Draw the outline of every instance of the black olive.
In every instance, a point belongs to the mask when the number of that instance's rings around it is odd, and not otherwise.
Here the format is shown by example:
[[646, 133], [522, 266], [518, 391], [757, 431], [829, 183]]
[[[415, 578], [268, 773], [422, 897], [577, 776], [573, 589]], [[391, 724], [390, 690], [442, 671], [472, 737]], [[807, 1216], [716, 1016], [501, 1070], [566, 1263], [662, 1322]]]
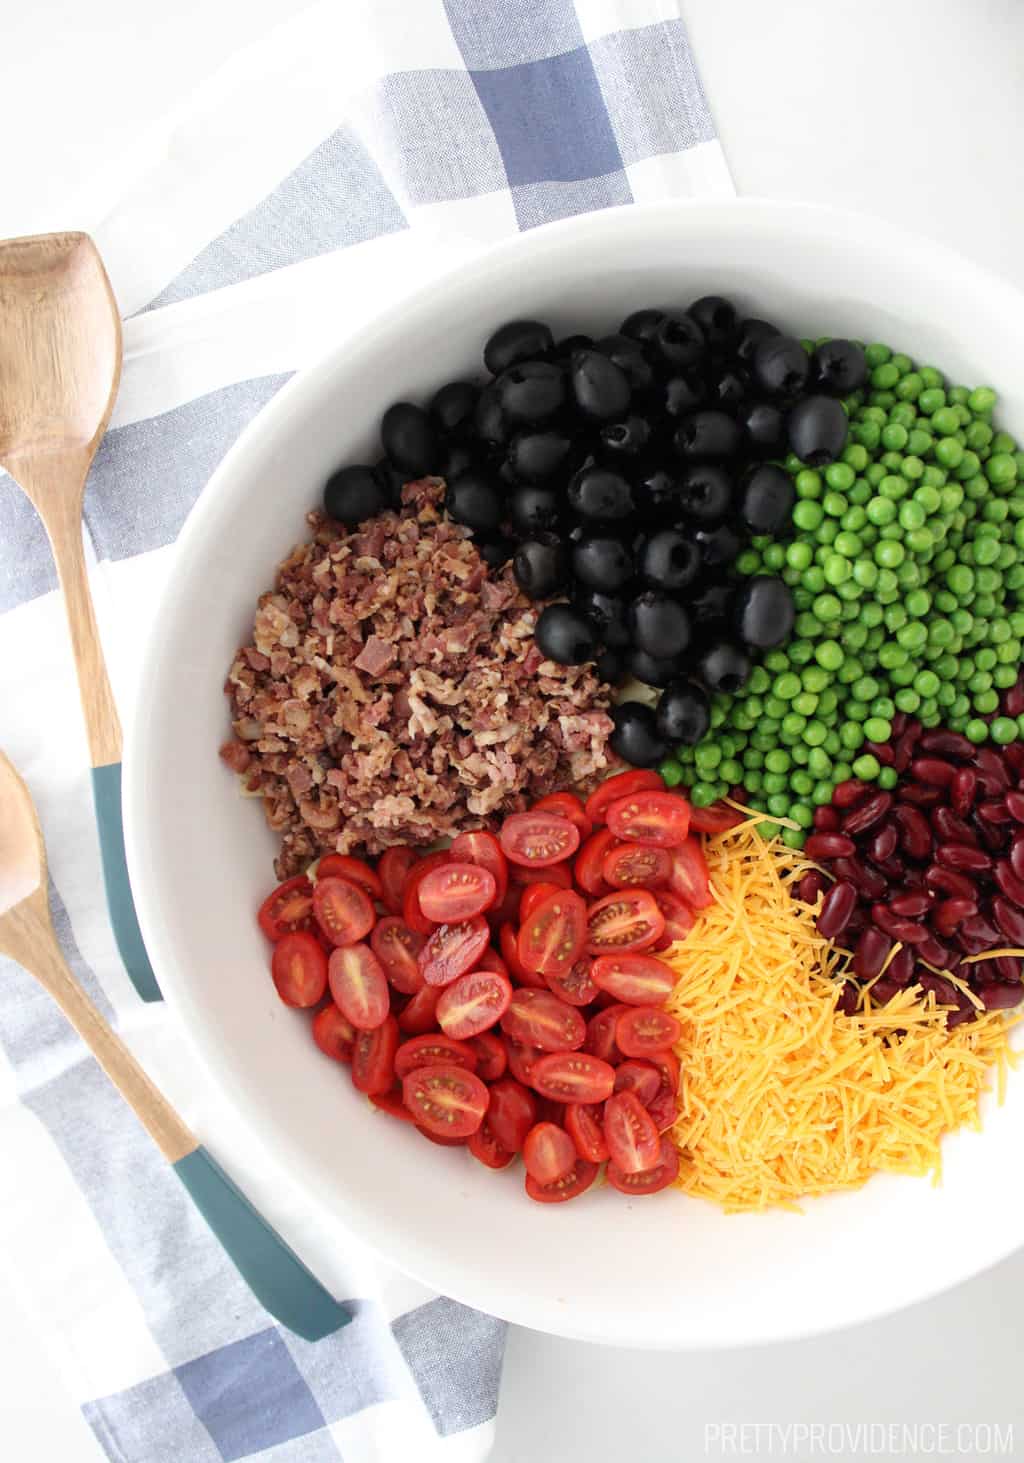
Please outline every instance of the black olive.
[[388, 506], [387, 491], [370, 467], [354, 465], [340, 468], [328, 479], [324, 489], [324, 507], [327, 515], [352, 528], [361, 522], [382, 512]]
[[612, 593], [624, 587], [634, 575], [634, 562], [628, 548], [619, 538], [598, 532], [584, 534], [574, 546], [572, 553], [572, 568], [576, 579], [586, 586]]
[[659, 733], [674, 745], [680, 744], [691, 746], [699, 742], [708, 730], [710, 722], [710, 711], [708, 699], [703, 689], [693, 681], [680, 680], [672, 682], [664, 691], [656, 710], [656, 726]]
[[725, 298], [715, 295], [709, 295], [700, 298], [688, 307], [687, 314], [699, 324], [711, 350], [722, 354], [730, 348], [738, 330], [738, 319], [735, 307]]
[[657, 732], [654, 709], [639, 702], [625, 702], [612, 709], [611, 715], [615, 727], [608, 742], [611, 750], [631, 765], [639, 767], [654, 767], [666, 759], [671, 751], [669, 745]]
[[704, 404], [707, 398], [707, 391], [703, 382], [696, 378], [677, 375], [669, 378], [663, 383], [660, 394], [660, 405], [670, 418], [681, 418], [691, 413]]
[[636, 495], [643, 511], [657, 517], [678, 516], [680, 509], [680, 484], [677, 478], [660, 467], [651, 471], [637, 486]]
[[422, 408], [407, 402], [397, 402], [386, 410], [381, 422], [381, 440], [385, 453], [398, 468], [414, 478], [432, 472], [438, 456], [435, 431], [430, 419]]
[[676, 451], [686, 460], [724, 460], [737, 456], [742, 444], [742, 435], [734, 418], [721, 410], [701, 410], [693, 413], [682, 419], [673, 439]]
[[651, 341], [654, 337], [661, 322], [665, 317], [663, 311], [651, 308], [634, 311], [620, 325], [618, 333], [623, 336], [644, 343]]
[[713, 404], [734, 413], [749, 393], [749, 379], [745, 372], [732, 368], [727, 368], [714, 378], [711, 385], [710, 399]]
[[561, 514], [560, 500], [551, 489], [539, 487], [525, 486], [514, 491], [509, 503], [509, 518], [514, 532], [522, 539], [535, 537], [539, 533], [557, 529]]
[[795, 615], [793, 598], [790, 588], [778, 577], [760, 575], [750, 578], [741, 588], [736, 605], [735, 620], [740, 638], [745, 645], [759, 649], [768, 649], [782, 644], [792, 631]]
[[800, 460], [812, 467], [824, 466], [836, 460], [845, 447], [848, 431], [848, 419], [841, 403], [833, 397], [817, 395], [804, 398], [793, 407], [786, 418], [786, 429], [791, 449]]
[[785, 417], [783, 411], [775, 404], [764, 402], [753, 402], [741, 409], [738, 419], [745, 432], [747, 449], [754, 455], [767, 456], [782, 455], [785, 450]]
[[596, 466], [586, 466], [576, 473], [569, 483], [567, 500], [572, 510], [583, 518], [592, 521], [611, 521], [626, 518], [636, 510], [630, 484], [622, 474], [611, 468]]
[[629, 633], [626, 621], [627, 607], [625, 601], [617, 596], [609, 595], [597, 589], [586, 589], [574, 596], [576, 605], [588, 618], [594, 626], [599, 638], [607, 647], [623, 648], [629, 641]]
[[530, 360], [512, 366], [499, 377], [493, 385], [505, 422], [512, 426], [538, 426], [549, 422], [560, 410], [565, 402], [566, 392], [564, 375], [560, 367], [550, 362]]
[[627, 654], [628, 669], [631, 675], [644, 684], [659, 688], [664, 687], [682, 674], [683, 661], [677, 658], [658, 658], [636, 647], [631, 647]]
[[635, 598], [629, 606], [628, 623], [634, 646], [656, 657], [666, 659], [679, 657], [689, 645], [691, 630], [689, 615], [683, 605], [663, 592], [650, 590]]
[[816, 387], [827, 394], [839, 397], [845, 396], [863, 387], [867, 381], [868, 369], [864, 349], [847, 339], [833, 339], [818, 347], [812, 358], [812, 374]]
[[640, 454], [648, 446], [651, 436], [650, 422], [645, 417], [632, 413], [622, 421], [605, 424], [600, 431], [599, 438], [602, 447], [610, 457], [621, 458], [631, 458]]
[[560, 539], [553, 533], [544, 533], [519, 545], [515, 552], [513, 566], [516, 581], [525, 594], [532, 599], [544, 599], [565, 591], [567, 570], [565, 553]]
[[653, 338], [653, 344], [665, 362], [678, 370], [687, 370], [703, 362], [707, 350], [705, 338], [700, 326], [689, 316], [665, 315], [659, 323]]
[[546, 607], [539, 616], [535, 631], [536, 644], [546, 658], [564, 665], [574, 665], [593, 660], [598, 650], [597, 638], [590, 622], [579, 610], [566, 603], [558, 603]]
[[697, 672], [704, 685], [713, 692], [732, 694], [739, 690], [750, 675], [751, 663], [747, 654], [740, 646], [726, 640], [718, 640], [707, 647], [698, 661]]
[[675, 592], [687, 588], [696, 580], [700, 567], [700, 556], [695, 544], [677, 529], [665, 529], [646, 539], [638, 555], [639, 572], [647, 583], [657, 589]]
[[447, 484], [445, 498], [445, 505], [451, 519], [485, 536], [491, 536], [496, 533], [504, 515], [502, 496], [493, 478], [483, 472], [471, 470]]
[[384, 491], [386, 499], [386, 506], [397, 509], [401, 506], [401, 492], [403, 487], [408, 480], [408, 475], [395, 467], [388, 458], [384, 457], [380, 459], [374, 467], [373, 472]]
[[751, 317], [744, 320], [740, 323], [737, 336], [733, 344], [733, 354], [737, 360], [748, 366], [752, 363], [754, 354], [763, 341], [781, 335], [777, 327], [762, 319]]
[[508, 440], [509, 432], [502, 411], [496, 388], [496, 383], [492, 382], [480, 392], [474, 417], [475, 436], [488, 445], [500, 445]]
[[514, 481], [533, 484], [542, 482], [552, 477], [566, 462], [572, 450], [573, 444], [571, 438], [556, 428], [543, 431], [518, 434], [510, 443], [506, 459], [510, 476]]
[[654, 382], [654, 373], [650, 363], [644, 354], [640, 343], [621, 334], [617, 334], [603, 337], [595, 342], [594, 348], [607, 357], [624, 372], [634, 393], [641, 394], [649, 391]]
[[784, 470], [774, 464], [766, 463], [751, 470], [744, 481], [739, 497], [740, 518], [752, 535], [774, 535], [788, 525], [796, 494], [792, 479]]
[[697, 595], [690, 598], [688, 604], [694, 624], [705, 631], [715, 626], [724, 625], [730, 617], [735, 597], [734, 586], [724, 581], [708, 583]]
[[576, 351], [592, 349], [594, 342], [591, 336], [583, 334], [573, 334], [558, 341], [554, 348], [555, 359], [567, 362]]
[[605, 421], [618, 419], [628, 412], [632, 393], [629, 380], [624, 371], [610, 359], [596, 350], [576, 352], [571, 361], [570, 382], [574, 399], [579, 409], [590, 418]]
[[430, 401], [428, 412], [440, 432], [451, 437], [461, 438], [467, 435], [472, 429], [479, 388], [465, 381], [453, 381], [441, 387]]
[[730, 523], [721, 523], [715, 527], [698, 529], [694, 534], [694, 539], [701, 557], [702, 567], [704, 571], [728, 568], [738, 556], [743, 547], [743, 538]]
[[628, 668], [625, 654], [620, 650], [609, 648], [603, 651], [597, 658], [595, 666], [596, 673], [599, 679], [609, 685], [618, 686], [625, 680], [628, 674]]
[[442, 456], [439, 465], [440, 475], [450, 481], [479, 465], [479, 449], [475, 452], [469, 444], [458, 442], [451, 444]]
[[476, 540], [476, 547], [481, 557], [488, 566], [495, 569], [503, 567], [513, 555], [514, 546], [510, 540], [502, 537], [492, 539]]
[[493, 375], [497, 376], [512, 366], [528, 359], [542, 357], [550, 353], [554, 344], [551, 330], [541, 322], [526, 320], [516, 320], [501, 326], [489, 339], [484, 348], [484, 361], [487, 368]]
[[723, 467], [714, 463], [691, 464], [682, 474], [677, 501], [680, 510], [698, 522], [711, 525], [725, 518], [732, 506], [733, 496], [733, 485], [731, 477]]
[[753, 353], [753, 376], [757, 385], [768, 395], [785, 398], [795, 397], [805, 387], [810, 371], [810, 360], [799, 340], [789, 336], [777, 335], [761, 341]]

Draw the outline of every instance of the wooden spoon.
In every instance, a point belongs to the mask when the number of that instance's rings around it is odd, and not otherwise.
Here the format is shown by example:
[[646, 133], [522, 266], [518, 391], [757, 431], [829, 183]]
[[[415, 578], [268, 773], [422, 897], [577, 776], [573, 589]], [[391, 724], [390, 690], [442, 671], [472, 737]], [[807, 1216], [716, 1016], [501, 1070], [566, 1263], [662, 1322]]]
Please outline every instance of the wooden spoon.
[[7, 758], [0, 752], [0, 952], [9, 955], [33, 975], [53, 997], [172, 1166], [224, 1248], [260, 1302], [278, 1321], [307, 1340], [318, 1340], [342, 1327], [352, 1317], [344, 1306], [336, 1302], [229, 1179], [158, 1090], [80, 988], [65, 961], [52, 926], [47, 895], [46, 854], [40, 826], [27, 788]]
[[95, 245], [85, 233], [63, 233], [0, 242], [0, 465], [17, 481], [38, 511], [48, 534], [64, 596], [93, 771], [93, 788], [110, 916], [122, 959], [139, 994], [147, 1001], [161, 997], [139, 930], [126, 867], [121, 814], [121, 728], [102, 653], [85, 568], [81, 521], [85, 481], [113, 409], [121, 369], [121, 324], [116, 302]]

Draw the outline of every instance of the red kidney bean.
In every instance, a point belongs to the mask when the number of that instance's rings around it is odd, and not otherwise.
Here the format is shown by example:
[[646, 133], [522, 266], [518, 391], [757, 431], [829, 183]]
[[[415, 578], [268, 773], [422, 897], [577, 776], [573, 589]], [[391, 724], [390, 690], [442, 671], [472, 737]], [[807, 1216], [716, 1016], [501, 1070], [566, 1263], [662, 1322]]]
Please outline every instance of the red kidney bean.
[[964, 820], [960, 818], [948, 807], [936, 807], [931, 811], [930, 820], [937, 841], [967, 844], [974, 847], [979, 845], [978, 835]]
[[919, 974], [918, 981], [924, 991], [934, 993], [938, 1005], [957, 1006], [957, 991], [953, 984], [943, 977], [924, 971]]
[[917, 959], [915, 950], [905, 946], [893, 957], [885, 975], [899, 987], [904, 987], [910, 983], [916, 968]]
[[1019, 741], [1010, 744], [1002, 749], [1004, 761], [1010, 770], [1019, 778], [1024, 774], [1024, 744]]
[[1020, 957], [1009, 955], [995, 957], [995, 964], [1001, 980], [1009, 982], [1019, 982], [1021, 973], [1021, 964]]
[[1004, 800], [1005, 806], [1011, 818], [1017, 822], [1024, 823], [1024, 792], [1013, 790], [1006, 793]]
[[916, 947], [916, 953], [920, 959], [937, 968], [942, 969], [950, 968], [958, 962], [958, 954], [933, 934], [929, 932], [924, 940], [920, 941]]
[[899, 855], [894, 855], [885, 860], [872, 861], [872, 867], [879, 871], [885, 878], [888, 884], [900, 884], [904, 878], [905, 871], [902, 859]]
[[871, 917], [879, 929], [904, 945], [918, 945], [928, 934], [926, 927], [908, 918], [901, 918], [893, 913], [887, 905], [876, 903], [871, 906]]
[[922, 732], [920, 724], [916, 722], [910, 722], [901, 733], [895, 733], [893, 767], [902, 775], [909, 766]]
[[844, 944], [849, 947], [855, 944], [858, 937], [870, 924], [870, 918], [866, 905], [858, 904], [855, 908], [849, 920], [843, 933]]
[[806, 840], [804, 852], [811, 860], [824, 860], [840, 857], [848, 857], [854, 854], [857, 848], [854, 840], [845, 834], [833, 832], [813, 833]]
[[941, 757], [950, 757], [970, 761], [974, 753], [974, 746], [965, 736], [946, 730], [933, 728], [922, 735], [920, 741], [920, 747], [923, 752]]
[[853, 884], [858, 891], [868, 899], [879, 899], [886, 892], [887, 884], [884, 877], [859, 859], [837, 859], [832, 867], [837, 877]]
[[834, 789], [832, 801], [834, 806], [841, 809], [846, 809], [854, 806], [864, 800], [872, 790], [872, 784], [854, 779], [849, 779], [836, 785]]
[[829, 804], [823, 804], [815, 808], [813, 816], [815, 830], [822, 832], [833, 832], [838, 830], [840, 825], [839, 811]]
[[871, 979], [879, 973], [892, 947], [893, 941], [878, 927], [868, 927], [861, 933], [854, 953], [853, 968], [857, 976], [862, 980]]
[[1020, 878], [1024, 879], [1024, 833], [1019, 833], [1014, 836], [1009, 853], [1009, 862], [1014, 873]]
[[885, 1006], [896, 995], [900, 988], [887, 972], [885, 976], [875, 982], [871, 989], [871, 998], [874, 1006]]
[[994, 875], [995, 881], [1002, 893], [1011, 901], [1020, 908], [1024, 909], [1024, 882], [1016, 876], [1007, 862], [1001, 860], [995, 864]]
[[985, 914], [980, 913], [964, 920], [960, 928], [959, 935], [975, 940], [983, 940], [982, 950], [995, 947], [999, 939], [998, 931]]
[[957, 773], [956, 765], [937, 757], [917, 757], [910, 764], [910, 774], [920, 782], [945, 788], [950, 785]]
[[844, 1015], [851, 1016], [856, 1012], [859, 1003], [860, 995], [859, 988], [852, 981], [845, 981], [836, 1002], [836, 1011]]
[[998, 977], [995, 961], [991, 960], [982, 960], [974, 962], [967, 966], [963, 967], [963, 973], [976, 987], [994, 982]]
[[[977, 816], [991, 822], [1002, 824], [1014, 821], [1014, 815], [1010, 812], [1005, 798], [1001, 799], [988, 799], [979, 803], [975, 811]], [[1011, 792], [1008, 796], [1015, 796]]]
[[1017, 682], [1004, 693], [1003, 704], [1003, 714], [1015, 718], [1024, 713], [1024, 678], [1018, 678]]
[[979, 783], [984, 793], [990, 797], [998, 797], [1009, 788], [1009, 780], [1006, 769], [1000, 756], [993, 748], [985, 746], [975, 748], [974, 761]]
[[959, 768], [950, 786], [950, 803], [954, 813], [961, 817], [965, 817], [970, 810], [974, 803], [977, 791], [977, 777], [974, 771], [969, 768]]
[[901, 802], [908, 803], [921, 807], [930, 807], [942, 802], [944, 798], [944, 790], [936, 786], [916, 783], [906, 783], [899, 788], [898, 795]]
[[891, 821], [876, 831], [867, 845], [866, 851], [869, 857], [875, 860], [884, 860], [890, 857], [896, 850], [898, 836], [896, 824]]
[[892, 736], [897, 739], [904, 733], [910, 719], [906, 713], [897, 711], [891, 719]]
[[935, 892], [958, 898], [973, 900], [976, 896], [975, 884], [964, 875], [932, 864], [924, 873], [924, 882], [926, 887]]
[[835, 939], [845, 928], [852, 914], [857, 901], [857, 891], [852, 883], [844, 881], [837, 882], [825, 897], [817, 921], [818, 932], [826, 939]]
[[935, 860], [943, 866], [961, 872], [981, 873], [991, 870], [993, 861], [990, 855], [975, 847], [959, 843], [952, 842], [939, 844], [935, 851]]
[[992, 913], [995, 921], [1003, 935], [1014, 945], [1024, 947], [1024, 914], [1007, 899], [997, 896], [992, 901]]
[[931, 907], [933, 902], [927, 893], [914, 891], [896, 892], [889, 902], [889, 907], [894, 914], [904, 917], [915, 918], [925, 914]]
[[816, 870], [810, 870], [801, 877], [796, 887], [797, 898], [806, 904], [814, 904], [819, 896], [828, 886], [828, 881], [825, 876]]
[[978, 913], [978, 904], [974, 898], [954, 898], [944, 900], [934, 907], [931, 917], [931, 922], [937, 934], [941, 936], [951, 936], [963, 920]]
[[893, 766], [895, 762], [895, 749], [888, 743], [879, 743], [872, 741], [865, 741], [863, 751], [872, 754], [884, 766]]
[[985, 986], [976, 993], [987, 1011], [1011, 1008], [1019, 1004], [1024, 995], [1024, 988], [1019, 984], [1013, 985], [1000, 983]]
[[925, 859], [930, 855], [932, 848], [932, 833], [927, 819], [917, 808], [899, 804], [893, 811], [893, 820], [899, 829], [900, 843], [905, 852], [912, 858]]
[[842, 831], [848, 834], [861, 834], [882, 820], [893, 806], [894, 799], [889, 791], [878, 791], [846, 813], [842, 820]]
[[991, 853], [996, 854], [1002, 854], [1006, 851], [1009, 837], [1009, 830], [1006, 826], [993, 823], [981, 818], [976, 817], [975, 821], [981, 845]]

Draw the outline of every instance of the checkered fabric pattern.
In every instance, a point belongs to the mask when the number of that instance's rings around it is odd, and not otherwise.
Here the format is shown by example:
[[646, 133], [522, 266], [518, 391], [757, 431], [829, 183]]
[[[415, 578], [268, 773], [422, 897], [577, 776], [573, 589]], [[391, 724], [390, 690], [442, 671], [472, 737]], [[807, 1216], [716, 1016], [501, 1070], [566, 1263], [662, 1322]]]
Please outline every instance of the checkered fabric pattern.
[[[122, 391], [86, 493], [86, 546], [114, 689], [127, 712], [156, 604], [183, 520], [228, 446], [289, 376], [380, 308], [512, 232], [590, 209], [732, 189], [675, 3], [665, 0], [332, 0], [289, 21], [234, 60], [148, 142], [145, 163], [101, 217], [68, 221], [89, 228], [103, 253], [126, 321]], [[0, 474], [0, 662], [14, 695], [0, 696], [0, 743], [24, 774], [38, 804], [51, 857], [51, 896], [59, 936], [79, 981], [259, 1207], [356, 1316], [347, 1328], [312, 1346], [281, 1330], [256, 1303], [146, 1138], [49, 1000], [9, 961], [0, 970], [0, 1255], [51, 1345], [96, 1438], [96, 1455], [125, 1463], [204, 1463], [483, 1458], [491, 1445], [505, 1331], [504, 1323], [424, 1290], [347, 1242], [339, 1256], [336, 1227], [291, 1191], [238, 1120], [218, 1108], [167, 1010], [140, 1004], [120, 964], [105, 913], [83, 733], [55, 576], [40, 522], [13, 483]]]

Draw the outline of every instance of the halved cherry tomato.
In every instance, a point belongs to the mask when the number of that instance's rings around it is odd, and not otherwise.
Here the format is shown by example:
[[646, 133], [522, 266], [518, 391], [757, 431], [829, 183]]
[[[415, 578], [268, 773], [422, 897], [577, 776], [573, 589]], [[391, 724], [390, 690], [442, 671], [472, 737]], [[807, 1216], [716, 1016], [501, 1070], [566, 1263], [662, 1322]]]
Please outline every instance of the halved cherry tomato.
[[586, 1024], [578, 1009], [560, 1000], [549, 991], [520, 988], [512, 993], [508, 1007], [501, 1019], [502, 1031], [512, 1040], [527, 1046], [535, 1046], [546, 1052], [563, 1052], [572, 1051], [582, 1046], [586, 1033]]
[[580, 1007], [588, 1005], [598, 996], [599, 991], [590, 974], [590, 959], [584, 956], [577, 960], [568, 971], [556, 973], [546, 973], [543, 977], [553, 994], [573, 1006]]
[[479, 1127], [488, 1106], [489, 1092], [483, 1082], [466, 1068], [452, 1065], [436, 1065], [415, 1069], [404, 1078], [402, 1086], [403, 1101], [412, 1113], [417, 1124], [432, 1134], [447, 1138], [466, 1138]]
[[506, 963], [510, 974], [521, 985], [537, 989], [546, 989], [546, 981], [539, 973], [528, 970], [519, 959], [517, 933], [510, 924], [503, 924], [499, 931], [499, 942], [502, 956]]
[[412, 1124], [414, 1120], [402, 1101], [400, 1092], [393, 1089], [386, 1092], [370, 1094], [370, 1100], [374, 1107], [405, 1122]]
[[575, 794], [563, 791], [546, 795], [532, 805], [532, 811], [537, 812], [545, 811], [555, 813], [576, 824], [580, 831], [581, 839], [587, 839], [593, 831], [593, 822], [585, 810], [582, 800]]
[[575, 823], [558, 814], [531, 811], [511, 814], [505, 820], [499, 834], [501, 848], [510, 862], [527, 867], [544, 867], [555, 864], [571, 856], [580, 844], [580, 832]]
[[425, 916], [420, 906], [418, 894], [420, 884], [431, 871], [449, 862], [449, 850], [441, 850], [427, 855], [411, 866], [407, 875], [403, 891], [402, 916], [406, 924], [417, 933], [429, 935], [434, 927], [433, 921]]
[[426, 1127], [414, 1123], [417, 1132], [426, 1139], [438, 1146], [454, 1147], [456, 1146], [463, 1147], [467, 1146], [467, 1139], [461, 1136], [453, 1137], [444, 1136], [430, 1132]]
[[601, 1108], [594, 1104], [568, 1103], [564, 1110], [565, 1127], [575, 1146], [578, 1156], [589, 1162], [600, 1163], [606, 1161], [609, 1155], [601, 1120]]
[[603, 874], [603, 864], [608, 852], [618, 846], [619, 841], [609, 829], [602, 827], [590, 836], [582, 846], [574, 861], [574, 871], [576, 883], [584, 892], [596, 897], [607, 893], [610, 887], [605, 880]]
[[371, 947], [379, 960], [391, 985], [402, 994], [413, 995], [422, 988], [424, 983], [417, 957], [425, 942], [425, 937], [409, 929], [400, 917], [389, 915], [381, 918], [373, 929], [370, 941]]
[[666, 889], [655, 889], [650, 891], [659, 909], [665, 918], [665, 928], [660, 940], [651, 948], [655, 950], [667, 949], [671, 944], [685, 939], [695, 923], [695, 915], [689, 906], [675, 894]]
[[274, 942], [280, 940], [285, 934], [312, 928], [313, 886], [305, 875], [299, 874], [285, 881], [272, 891], [260, 906], [257, 917], [260, 926], [267, 938]]
[[644, 791], [623, 797], [610, 805], [607, 811], [607, 824], [616, 836], [624, 840], [668, 848], [676, 847], [686, 839], [690, 822], [690, 805], [680, 794], [663, 791]]
[[460, 976], [444, 988], [437, 1009], [438, 1022], [446, 1034], [459, 1039], [467, 1039], [478, 1035], [496, 1024], [507, 1010], [513, 993], [511, 984], [507, 977], [491, 972], [476, 970]]
[[437, 1030], [436, 1011], [442, 988], [424, 985], [420, 991], [413, 995], [398, 1017], [399, 1028], [404, 1033], [410, 1035], [426, 1034]]
[[625, 1194], [640, 1196], [657, 1192], [671, 1185], [678, 1175], [679, 1163], [679, 1152], [669, 1139], [663, 1137], [660, 1141], [658, 1161], [655, 1167], [639, 1172], [627, 1172], [610, 1162], [606, 1171], [608, 1182], [616, 1189]]
[[614, 1068], [598, 1058], [580, 1051], [542, 1054], [530, 1066], [530, 1085], [543, 1096], [562, 1102], [598, 1103], [608, 1098], [614, 1091]]
[[280, 999], [288, 1006], [306, 1008], [317, 1005], [325, 993], [327, 981], [327, 956], [316, 936], [308, 931], [296, 931], [284, 935], [274, 947], [271, 962], [272, 977]]
[[370, 898], [364, 889], [342, 878], [328, 877], [317, 881], [313, 893], [313, 910], [317, 925], [332, 945], [338, 947], [352, 945], [362, 940], [371, 930], [375, 922], [375, 912]]
[[660, 1092], [662, 1085], [662, 1073], [649, 1060], [631, 1059], [622, 1062], [616, 1069], [615, 1092], [630, 1091], [634, 1093], [645, 1107], [649, 1108]]
[[585, 801], [585, 812], [595, 825], [605, 823], [608, 808], [614, 801], [646, 791], [665, 791], [665, 784], [660, 774], [652, 770], [637, 769], [611, 776], [598, 786]]
[[539, 1122], [532, 1127], [526, 1137], [522, 1150], [524, 1163], [528, 1173], [541, 1185], [552, 1183], [565, 1176], [573, 1167], [578, 1156], [573, 1140], [565, 1129], [552, 1122]]
[[512, 1078], [503, 1078], [494, 1082], [490, 1088], [490, 1102], [486, 1120], [497, 1142], [510, 1152], [517, 1153], [521, 1150], [527, 1134], [537, 1119], [537, 1101], [535, 1095], [519, 1081]]
[[493, 1082], [504, 1075], [508, 1062], [507, 1049], [501, 1037], [491, 1031], [484, 1031], [469, 1039], [467, 1043], [477, 1056], [477, 1071], [482, 1080], [489, 1083]]
[[477, 959], [488, 945], [490, 933], [486, 919], [478, 915], [464, 922], [435, 926], [418, 957], [420, 967], [427, 985], [446, 986], [457, 977], [475, 968]]
[[417, 861], [417, 855], [414, 849], [406, 845], [396, 845], [385, 850], [378, 863], [377, 871], [381, 881], [384, 902], [390, 913], [400, 916], [403, 906], [403, 890], [409, 870]]
[[525, 1187], [527, 1195], [536, 1202], [547, 1203], [557, 1203], [569, 1200], [584, 1192], [591, 1187], [598, 1173], [598, 1165], [578, 1157], [573, 1167], [567, 1174], [553, 1183], [545, 1185], [540, 1184], [528, 1173], [525, 1178]]
[[434, 1032], [420, 1035], [402, 1043], [395, 1058], [395, 1073], [400, 1082], [411, 1071], [420, 1066], [454, 1065], [464, 1067], [471, 1071], [477, 1071], [477, 1056], [473, 1049], [466, 1044], [443, 1034]]
[[676, 972], [663, 962], [653, 957], [639, 954], [600, 956], [594, 961], [591, 972], [593, 980], [601, 989], [610, 993], [617, 1000], [633, 1006], [662, 1004], [672, 992], [678, 978]]
[[589, 908], [586, 950], [592, 955], [601, 955], [613, 951], [629, 951], [646, 949], [658, 941], [664, 932], [665, 919], [653, 897], [648, 891], [639, 889], [619, 890], [598, 900]]
[[682, 1035], [681, 1023], [671, 1014], [656, 1006], [635, 1006], [620, 1015], [616, 1027], [616, 1038], [618, 1046], [627, 1057], [643, 1057], [672, 1048]]
[[747, 815], [719, 801], [704, 807], [691, 806], [690, 831], [709, 834], [716, 834], [737, 826], [746, 820]]
[[352, 1082], [357, 1089], [371, 1096], [388, 1092], [394, 1084], [394, 1064], [399, 1038], [397, 1022], [393, 1016], [388, 1016], [381, 1025], [370, 1031], [358, 1031], [356, 1038], [352, 1061]]
[[622, 1004], [612, 1004], [601, 1010], [589, 1019], [587, 1026], [587, 1035], [584, 1045], [584, 1050], [613, 1066], [622, 1060], [623, 1055], [616, 1042], [617, 1019], [620, 1013], [629, 1008]]
[[455, 861], [474, 864], [488, 870], [495, 879], [496, 889], [494, 904], [499, 905], [504, 901], [509, 875], [507, 860], [495, 835], [485, 830], [460, 833], [453, 841], [448, 851], [450, 857]]
[[605, 1103], [603, 1125], [611, 1162], [615, 1163], [623, 1172], [632, 1173], [644, 1171], [656, 1166], [659, 1160], [660, 1141], [656, 1125], [635, 1093], [630, 1091], [621, 1091], [612, 1095]]
[[495, 1138], [485, 1115], [480, 1127], [470, 1135], [466, 1145], [473, 1156], [488, 1168], [499, 1170], [507, 1167], [515, 1160], [515, 1154], [503, 1147]]
[[678, 1116], [679, 1108], [678, 1096], [680, 1075], [680, 1064], [674, 1053], [669, 1051], [651, 1054], [647, 1060], [660, 1071], [661, 1085], [655, 1097], [648, 1105], [648, 1109], [660, 1132], [664, 1132], [674, 1124]]
[[549, 895], [553, 893], [565, 892], [560, 886], [549, 882], [531, 883], [524, 888], [520, 902], [519, 913], [520, 920], [525, 922], [533, 909]]
[[667, 882], [671, 867], [671, 859], [667, 849], [636, 843], [616, 843], [606, 853], [602, 866], [603, 878], [608, 885], [615, 889], [637, 886], [650, 889]]
[[351, 856], [334, 853], [321, 857], [316, 866], [316, 881], [330, 877], [340, 877], [355, 885], [364, 889], [371, 898], [383, 900], [383, 886], [379, 874], [364, 862]]
[[520, 1043], [510, 1038], [504, 1035], [508, 1059], [508, 1070], [515, 1079], [523, 1083], [528, 1083], [534, 1062], [542, 1053], [541, 1048]]
[[582, 897], [573, 891], [556, 890], [538, 903], [529, 916], [524, 918], [518, 935], [517, 946], [521, 965], [545, 976], [569, 971], [582, 954], [588, 934], [587, 909]]
[[713, 901], [709, 885], [709, 871], [702, 847], [697, 839], [691, 837], [672, 851], [672, 859], [668, 885], [669, 890], [680, 898], [693, 910], [699, 910], [710, 905]]
[[313, 1018], [312, 1027], [313, 1039], [324, 1054], [336, 1061], [351, 1063], [357, 1034], [356, 1029], [335, 1004], [331, 1003], [322, 1008]]
[[332, 998], [347, 1018], [360, 1030], [371, 1030], [381, 1025], [389, 1014], [390, 995], [383, 967], [369, 946], [361, 943], [335, 949], [331, 955], [328, 967], [329, 981]]
[[562, 863], [533, 868], [516, 865], [511, 866], [510, 875], [513, 885], [521, 889], [540, 883], [570, 890], [573, 886], [571, 867], [568, 863]]
[[473, 917], [490, 907], [495, 900], [497, 888], [494, 876], [490, 871], [476, 864], [451, 862], [430, 871], [419, 883], [418, 892], [420, 907], [425, 917], [438, 924], [453, 923]]

